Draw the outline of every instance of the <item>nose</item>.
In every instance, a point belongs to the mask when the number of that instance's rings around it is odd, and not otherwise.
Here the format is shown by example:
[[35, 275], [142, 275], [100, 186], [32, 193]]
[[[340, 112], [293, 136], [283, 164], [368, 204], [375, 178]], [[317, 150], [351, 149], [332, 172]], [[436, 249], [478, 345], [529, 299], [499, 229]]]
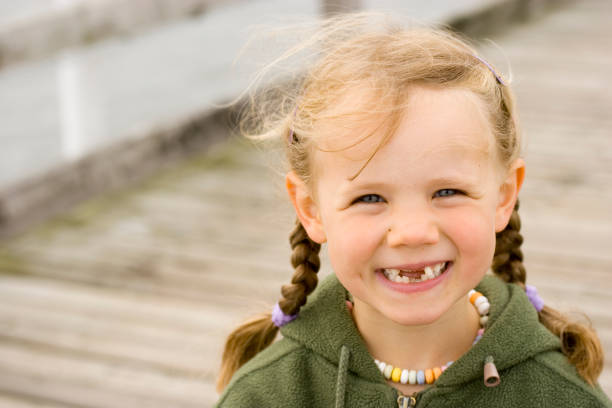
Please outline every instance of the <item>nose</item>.
[[397, 211], [392, 218], [392, 221], [387, 230], [387, 243], [390, 247], [405, 246], [417, 247], [436, 244], [439, 240], [439, 229], [434, 217], [429, 211], [412, 209], [409, 211], [403, 211], [399, 215]]

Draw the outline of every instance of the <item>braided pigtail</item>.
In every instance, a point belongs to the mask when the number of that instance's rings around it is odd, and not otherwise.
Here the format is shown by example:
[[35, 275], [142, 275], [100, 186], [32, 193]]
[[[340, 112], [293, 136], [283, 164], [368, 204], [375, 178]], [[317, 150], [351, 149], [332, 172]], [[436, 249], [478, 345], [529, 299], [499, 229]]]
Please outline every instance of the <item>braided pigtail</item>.
[[317, 273], [320, 267], [319, 250], [320, 252], [320, 244], [316, 243], [309, 238], [303, 226], [298, 220], [295, 227], [290, 236], [290, 242], [292, 249], [291, 263], [295, 270], [290, 284], [283, 285], [281, 289], [282, 298], [279, 302], [280, 309], [287, 315], [296, 315], [299, 311], [300, 307], [306, 303], [306, 298], [316, 288], [318, 281]]
[[[578, 372], [589, 384], [594, 385], [603, 368], [603, 352], [601, 344], [595, 330], [589, 326], [573, 321], [566, 315], [548, 306], [543, 306], [539, 313], [539, 319], [542, 324], [561, 339], [563, 352], [571, 363], [575, 366]], [[521, 226], [518, 211], [519, 205], [518, 199], [507, 227], [496, 235], [496, 246], [492, 266], [493, 272], [501, 279], [507, 282], [516, 284], [525, 289], [526, 273], [523, 263], [523, 256], [520, 246], [523, 242], [523, 238], [519, 231]]]
[[[253, 317], [235, 329], [228, 337], [225, 344], [220, 372], [217, 381], [217, 391], [221, 392], [227, 385], [236, 371], [257, 354], [269, 346], [274, 341], [279, 329], [272, 319], [272, 314], [268, 312]], [[318, 280], [317, 273], [320, 266], [319, 252], [320, 245], [310, 240], [302, 224], [298, 221], [290, 236], [292, 251], [291, 262], [295, 270], [290, 284], [283, 285], [281, 291], [282, 297], [278, 304], [283, 314], [289, 316], [298, 314], [300, 307], [306, 303], [306, 298], [316, 287]]]
[[521, 224], [518, 212], [519, 204], [517, 200], [509, 221], [505, 229], [496, 234], [496, 244], [492, 267], [494, 273], [503, 280], [510, 283], [516, 283], [525, 289], [526, 273], [523, 263], [523, 254], [520, 247], [523, 242], [523, 238], [520, 232]]

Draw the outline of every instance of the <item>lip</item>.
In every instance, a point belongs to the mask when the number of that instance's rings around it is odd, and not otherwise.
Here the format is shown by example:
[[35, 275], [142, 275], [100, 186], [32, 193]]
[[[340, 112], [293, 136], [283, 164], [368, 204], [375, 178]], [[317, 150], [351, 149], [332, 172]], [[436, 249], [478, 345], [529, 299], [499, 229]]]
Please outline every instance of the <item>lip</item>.
[[452, 271], [454, 264], [452, 261], [438, 261], [440, 262], [407, 265], [404, 265], [400, 267], [386, 268], [384, 269], [408, 269], [408, 267], [416, 269], [421, 269], [427, 266], [434, 265], [441, 262], [448, 262], [447, 269], [439, 276], [433, 279], [428, 280], [424, 282], [408, 283], [403, 283], [393, 282], [389, 280], [384, 276], [382, 268], [376, 270], [375, 275], [381, 284], [394, 291], [402, 293], [414, 293], [428, 290], [442, 283]]

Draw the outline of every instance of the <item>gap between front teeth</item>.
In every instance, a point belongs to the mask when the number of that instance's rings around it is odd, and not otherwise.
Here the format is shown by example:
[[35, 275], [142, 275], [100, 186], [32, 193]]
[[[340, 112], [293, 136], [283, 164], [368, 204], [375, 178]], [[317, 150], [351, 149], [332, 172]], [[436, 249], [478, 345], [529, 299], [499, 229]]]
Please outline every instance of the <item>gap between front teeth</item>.
[[383, 272], [386, 278], [393, 282], [400, 283], [412, 283], [423, 282], [428, 280], [433, 279], [441, 275], [441, 272], [445, 266], [447, 262], [443, 262], [432, 266], [427, 266], [423, 269], [424, 273], [418, 278], [414, 278], [400, 275], [400, 269], [384, 269]]

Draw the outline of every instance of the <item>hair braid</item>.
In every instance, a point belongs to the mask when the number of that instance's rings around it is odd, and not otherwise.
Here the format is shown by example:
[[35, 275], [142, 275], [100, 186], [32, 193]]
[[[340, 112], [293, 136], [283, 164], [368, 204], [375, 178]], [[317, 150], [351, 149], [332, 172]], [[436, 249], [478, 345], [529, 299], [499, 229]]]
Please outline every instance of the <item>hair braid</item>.
[[495, 274], [503, 280], [510, 283], [515, 283], [524, 288], [526, 279], [526, 272], [523, 263], [523, 254], [520, 247], [523, 242], [523, 238], [520, 232], [521, 224], [518, 212], [519, 206], [519, 201], [517, 200], [509, 221], [505, 229], [496, 234], [496, 244], [492, 267]]
[[296, 225], [290, 236], [290, 243], [293, 250], [291, 258], [291, 263], [295, 270], [290, 284], [283, 285], [281, 290], [282, 298], [279, 302], [279, 306], [284, 313], [289, 315], [293, 315], [298, 313], [301, 306], [305, 304], [307, 296], [316, 288], [318, 281], [317, 273], [320, 267], [319, 250], [320, 252], [320, 244], [316, 243], [310, 239], [301, 223], [297, 220]]
[[[563, 352], [571, 363], [575, 366], [579, 374], [591, 385], [595, 384], [599, 375], [603, 369], [603, 351], [596, 333], [592, 327], [573, 321], [566, 315], [548, 306], [544, 306], [539, 313], [539, 321], [561, 340]], [[526, 272], [523, 262], [523, 254], [520, 248], [524, 237], [519, 233], [521, 225], [518, 213], [519, 204], [518, 199], [507, 227], [496, 235], [496, 246], [492, 266], [494, 273], [501, 279], [507, 282], [519, 284], [524, 290], [526, 279]]]
[[[236, 371], [257, 354], [269, 346], [274, 340], [278, 332], [278, 328], [272, 321], [270, 311], [254, 317], [245, 322], [234, 330], [228, 337], [225, 344], [220, 372], [217, 381], [217, 389], [220, 393], [229, 382]], [[290, 284], [283, 285], [281, 290], [282, 298], [279, 302], [280, 309], [287, 315], [297, 314], [301, 306], [305, 304], [307, 296], [315, 289], [318, 282], [317, 273], [320, 267], [320, 260], [318, 254], [321, 246], [309, 238], [302, 224], [298, 220], [295, 227], [290, 236], [290, 243], [293, 250], [291, 261], [295, 271]]]

